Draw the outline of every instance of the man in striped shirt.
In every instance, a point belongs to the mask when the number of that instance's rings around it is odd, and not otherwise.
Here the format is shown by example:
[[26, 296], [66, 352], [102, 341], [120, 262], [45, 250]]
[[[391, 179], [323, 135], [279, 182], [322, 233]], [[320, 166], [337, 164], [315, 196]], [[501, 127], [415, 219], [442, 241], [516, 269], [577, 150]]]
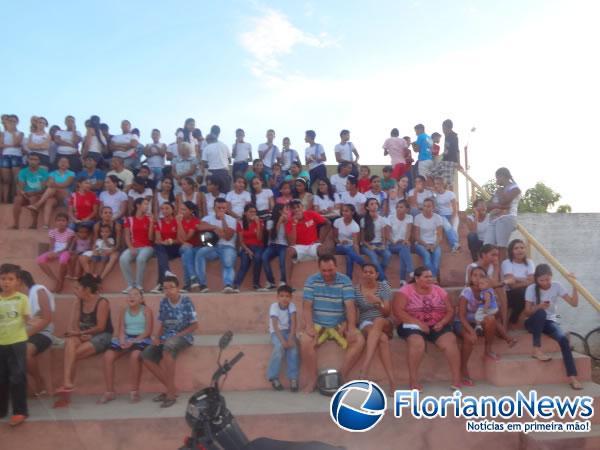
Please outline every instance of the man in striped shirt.
[[328, 329], [336, 329], [345, 339], [347, 343], [347, 350], [345, 354], [341, 370], [342, 379], [346, 382], [351, 369], [361, 355], [365, 342], [362, 335], [356, 326], [357, 319], [351, 280], [345, 275], [337, 272], [336, 256], [330, 255], [319, 256], [319, 272], [307, 278], [304, 286], [303, 307], [304, 329], [300, 335], [300, 346], [302, 363], [309, 374], [308, 382], [302, 391], [306, 393], [311, 392], [316, 388], [317, 380], [317, 357], [316, 350], [319, 342], [318, 335], [319, 330]]

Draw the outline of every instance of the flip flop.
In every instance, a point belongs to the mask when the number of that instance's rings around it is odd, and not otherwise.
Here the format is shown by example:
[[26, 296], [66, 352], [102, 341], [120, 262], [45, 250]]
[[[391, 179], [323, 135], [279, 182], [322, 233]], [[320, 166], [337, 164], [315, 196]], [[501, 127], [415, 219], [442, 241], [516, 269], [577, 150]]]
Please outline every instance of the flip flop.
[[572, 389], [575, 390], [583, 390], [583, 384], [582, 386], [580, 382], [570, 382], [569, 384]]
[[462, 385], [468, 387], [472, 387], [476, 384], [474, 382], [471, 378], [467, 377], [464, 377], [461, 382]]
[[547, 355], [539, 356], [535, 355], [531, 355], [532, 358], [542, 362], [549, 362], [552, 358], [551, 356]]

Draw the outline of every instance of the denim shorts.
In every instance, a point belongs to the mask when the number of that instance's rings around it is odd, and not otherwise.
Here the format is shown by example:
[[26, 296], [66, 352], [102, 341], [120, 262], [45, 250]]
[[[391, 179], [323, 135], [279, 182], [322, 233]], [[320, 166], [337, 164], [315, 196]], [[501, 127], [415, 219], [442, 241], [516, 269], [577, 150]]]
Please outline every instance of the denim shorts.
[[397, 331], [399, 337], [405, 339], [414, 334], [422, 336], [424, 340], [432, 343], [436, 342], [438, 338], [447, 333], [453, 333], [453, 328], [451, 324], [447, 324], [439, 331], [433, 330], [433, 327], [430, 327], [430, 332], [426, 333], [419, 329], [405, 328], [401, 325], [398, 326]]
[[103, 332], [95, 335], [89, 341], [92, 345], [97, 354], [102, 353], [107, 350], [110, 346], [112, 338], [112, 333], [107, 332]]
[[18, 168], [23, 167], [23, 157], [21, 156], [9, 155], [2, 155], [0, 158], [0, 168], [9, 169], [14, 168]]
[[152, 345], [144, 349], [142, 353], [142, 358], [153, 362], [157, 364], [162, 360], [163, 354], [165, 351], [169, 352], [174, 359], [175, 359], [180, 352], [191, 346], [191, 345], [182, 335], [177, 337], [172, 337], [167, 339], [159, 345]]

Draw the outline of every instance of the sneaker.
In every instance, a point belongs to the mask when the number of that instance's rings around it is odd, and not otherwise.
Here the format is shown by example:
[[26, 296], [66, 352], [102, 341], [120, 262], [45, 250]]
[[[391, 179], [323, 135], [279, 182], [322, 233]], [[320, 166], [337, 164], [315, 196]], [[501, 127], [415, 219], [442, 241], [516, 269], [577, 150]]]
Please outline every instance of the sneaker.
[[179, 292], [182, 293], [189, 293], [191, 291], [191, 287], [188, 283], [187, 285], [185, 285], [181, 288], [180, 288]]
[[209, 291], [208, 287], [205, 285], [200, 285], [199, 288], [199, 292], [202, 293], [208, 293]]
[[477, 325], [475, 328], [475, 333], [476, 331], [477, 336], [482, 336], [484, 335], [484, 331], [481, 325]]
[[232, 289], [232, 293], [240, 293], [240, 289], [238, 287], [234, 286]]
[[9, 425], [13, 427], [17, 426], [23, 423], [24, 423], [27, 418], [27, 416], [23, 415], [13, 415], [10, 419], [9, 421]]
[[256, 286], [255, 289], [258, 292], [269, 292], [273, 289], [273, 285], [269, 285], [269, 284], [264, 287]]
[[150, 289], [150, 293], [157, 294], [158, 294], [162, 293], [163, 289], [163, 288], [162, 284], [158, 283], [151, 291]]
[[280, 281], [280, 284], [279, 282], [278, 287], [281, 287], [286, 285], [287, 283], [284, 281]]
[[460, 248], [460, 243], [459, 245], [458, 243], [454, 245], [451, 250], [452, 253], [456, 253], [460, 251], [461, 247]]
[[276, 288], [275, 284], [269, 282], [268, 281], [263, 289], [270, 290], [272, 290]]
[[278, 379], [273, 379], [272, 381], [271, 379], [271, 384], [274, 390], [278, 391], [282, 391], [284, 388], [281, 383]]
[[128, 287], [121, 291], [124, 294], [129, 294], [129, 293], [133, 288], [132, 286], [128, 286]]
[[291, 392], [298, 392], [299, 388], [298, 381], [294, 379], [293, 378], [290, 382], [290, 388]]
[[190, 285], [191, 289], [193, 289], [200, 288], [201, 286], [198, 282], [196, 278], [192, 278], [191, 280], [191, 284]]
[[[222, 293], [228, 294], [236, 292], [232, 286], [226, 285], [222, 291]], [[238, 291], [239, 293], [239, 290]]]

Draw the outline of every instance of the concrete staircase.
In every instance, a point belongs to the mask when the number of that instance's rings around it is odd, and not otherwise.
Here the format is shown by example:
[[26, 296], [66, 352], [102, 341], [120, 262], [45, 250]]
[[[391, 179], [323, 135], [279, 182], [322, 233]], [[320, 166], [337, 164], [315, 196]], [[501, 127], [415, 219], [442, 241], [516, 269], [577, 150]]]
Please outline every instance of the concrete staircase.
[[[243, 286], [241, 294], [229, 295], [221, 294], [222, 282], [218, 263], [209, 263], [208, 271], [209, 294], [189, 294], [199, 314], [199, 331], [192, 348], [185, 352], [178, 361], [177, 384], [182, 393], [176, 406], [165, 411], [149, 401], [151, 394], [162, 389], [148, 373], [144, 373], [142, 381], [143, 403], [133, 406], [122, 399], [107, 405], [97, 406], [94, 401], [104, 390], [101, 356], [80, 361], [77, 372], [77, 393], [69, 410], [52, 410], [50, 400], [32, 400], [32, 418], [26, 425], [8, 433], [0, 426], [0, 441], [8, 448], [18, 448], [25, 438], [30, 448], [178, 448], [188, 430], [182, 417], [188, 394], [206, 385], [213, 371], [217, 353], [216, 344], [221, 333], [230, 328], [235, 334], [231, 346], [225, 351], [225, 358], [243, 350], [245, 356], [230, 374], [224, 388], [228, 401], [243, 427], [251, 437], [266, 435], [281, 439], [319, 439], [356, 449], [396, 449], [399, 441], [411, 443], [411, 448], [509, 449], [600, 448], [597, 429], [585, 436], [574, 436], [582, 446], [549, 447], [548, 435], [466, 433], [464, 421], [456, 419], [437, 420], [395, 419], [389, 414], [375, 430], [359, 436], [341, 431], [329, 419], [327, 399], [322, 396], [272, 392], [265, 375], [271, 347], [268, 332], [268, 307], [275, 299], [275, 293], [258, 293], [250, 290], [250, 273]], [[558, 346], [545, 336], [542, 342], [544, 350], [553, 354], [552, 362], [543, 363], [531, 358], [531, 337], [521, 329], [510, 332], [519, 341], [512, 349], [503, 342], [496, 341], [495, 350], [502, 356], [498, 362], [483, 358], [483, 342], [478, 344], [470, 360], [470, 370], [477, 386], [464, 389], [465, 394], [499, 396], [532, 389], [555, 395], [575, 395], [565, 384], [566, 378]], [[0, 205], [0, 253], [3, 262], [13, 262], [31, 271], [37, 282], [49, 282], [34, 261], [35, 257], [47, 248], [47, 232], [40, 230], [7, 230], [12, 223], [9, 207]], [[464, 284], [464, 270], [470, 259], [466, 242], [466, 227], [463, 220], [459, 229], [463, 251], [452, 255], [444, 242], [442, 261], [441, 282], [455, 302]], [[420, 370], [427, 394], [448, 394], [449, 375], [446, 361], [434, 345], [429, 345]], [[62, 347], [59, 343], [41, 357], [40, 363], [49, 391], [62, 383]], [[114, 318], [124, 303], [126, 297], [118, 292], [125, 286], [118, 266], [103, 283], [103, 293], [109, 300]], [[56, 335], [61, 336], [66, 329], [72, 305], [72, 283], [67, 283], [64, 293], [57, 295]], [[395, 375], [402, 386], [407, 383], [406, 344], [395, 337], [391, 344]], [[586, 381], [584, 395], [591, 395], [599, 406], [600, 387], [591, 382], [591, 361], [586, 355], [576, 355], [576, 363], [582, 381]], [[301, 306], [303, 280], [317, 270], [316, 263], [297, 263], [291, 283], [297, 290], [292, 301]], [[326, 342], [319, 352], [319, 367], [338, 367], [342, 356], [335, 344]], [[116, 365], [117, 392], [124, 394], [129, 390], [125, 359]], [[149, 291], [156, 283], [156, 261], [152, 259], [146, 271], [144, 288]], [[387, 389], [383, 370], [377, 357], [369, 376]], [[387, 273], [394, 288], [398, 287], [399, 262], [395, 255]], [[145, 294], [145, 301], [157, 313], [160, 296]], [[174, 260], [170, 268], [178, 275], [182, 274], [180, 260]], [[30, 212], [23, 211], [21, 227], [29, 226]], [[345, 259], [338, 257], [339, 270], [344, 271]], [[420, 265], [419, 257], [414, 256], [415, 265]], [[277, 264], [274, 260], [273, 265], [277, 277]], [[449, 442], [448, 436], [458, 436]]]

